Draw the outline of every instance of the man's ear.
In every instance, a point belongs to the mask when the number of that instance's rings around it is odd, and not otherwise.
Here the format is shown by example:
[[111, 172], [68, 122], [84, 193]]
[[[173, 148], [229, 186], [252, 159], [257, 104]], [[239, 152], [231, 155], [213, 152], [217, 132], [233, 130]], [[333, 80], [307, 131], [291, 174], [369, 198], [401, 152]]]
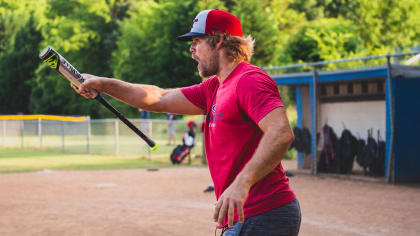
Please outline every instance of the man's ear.
[[219, 40], [217, 44], [216, 45], [216, 49], [221, 49], [222, 48], [222, 44], [224, 40], [224, 39], [223, 35], [217, 35], [219, 36]]

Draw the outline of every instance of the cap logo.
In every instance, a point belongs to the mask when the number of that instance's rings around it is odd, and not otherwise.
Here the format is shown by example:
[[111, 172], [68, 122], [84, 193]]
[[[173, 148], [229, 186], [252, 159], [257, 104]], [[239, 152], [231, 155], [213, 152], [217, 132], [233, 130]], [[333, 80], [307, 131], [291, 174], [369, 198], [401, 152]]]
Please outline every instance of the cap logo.
[[198, 19], [197, 18], [193, 20], [193, 23], [198, 22]]

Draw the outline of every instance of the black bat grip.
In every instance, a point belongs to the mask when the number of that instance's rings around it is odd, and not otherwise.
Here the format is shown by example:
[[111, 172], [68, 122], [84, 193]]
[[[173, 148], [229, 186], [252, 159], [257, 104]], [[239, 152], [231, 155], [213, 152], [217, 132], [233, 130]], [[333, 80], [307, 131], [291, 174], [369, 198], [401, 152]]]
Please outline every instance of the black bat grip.
[[98, 94], [95, 98], [98, 101], [113, 113], [123, 122], [139, 136], [150, 146], [152, 150], [156, 150], [158, 146], [157, 144], [142, 132], [128, 120], [119, 112], [109, 103]]

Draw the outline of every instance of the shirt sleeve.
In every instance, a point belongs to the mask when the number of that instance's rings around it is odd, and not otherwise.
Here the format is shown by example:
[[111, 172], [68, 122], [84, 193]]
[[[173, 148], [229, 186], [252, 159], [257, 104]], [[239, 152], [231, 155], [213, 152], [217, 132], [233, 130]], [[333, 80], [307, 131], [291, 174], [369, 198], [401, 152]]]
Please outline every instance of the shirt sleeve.
[[257, 124], [263, 117], [276, 108], [284, 106], [277, 86], [272, 78], [265, 74], [257, 72], [252, 72], [244, 75], [239, 81], [237, 87], [237, 92], [238, 96], [237, 98], [242, 110]]
[[207, 79], [199, 84], [186, 87], [182, 88], [181, 91], [188, 100], [195, 105], [200, 108], [205, 112], [206, 111], [208, 95], [211, 89], [215, 86], [216, 86], [217, 78], [212, 77], [212, 78]]

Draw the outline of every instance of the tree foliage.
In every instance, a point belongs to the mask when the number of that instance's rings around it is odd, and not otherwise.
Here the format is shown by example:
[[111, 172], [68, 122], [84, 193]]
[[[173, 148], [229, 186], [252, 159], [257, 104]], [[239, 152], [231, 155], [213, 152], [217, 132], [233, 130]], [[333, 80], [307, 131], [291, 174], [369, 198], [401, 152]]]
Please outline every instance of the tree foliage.
[[352, 21], [356, 28], [356, 33], [362, 40], [362, 46], [366, 54], [389, 53], [397, 51], [403, 51], [409, 48], [420, 44], [420, 4], [418, 0], [393, 0], [373, 1], [357, 0], [358, 9], [348, 14], [348, 18]]
[[13, 36], [16, 32], [18, 27], [19, 22], [19, 18], [15, 11], [15, 7], [8, 2], [3, 0], [1, 0], [0, 3], [0, 53], [4, 52]]
[[345, 20], [329, 19], [324, 19], [312, 24], [307, 24], [301, 27], [300, 29], [290, 40], [287, 48], [288, 54], [292, 57], [293, 61], [300, 62], [313, 62], [327, 60], [334, 60], [349, 57], [360, 51], [360, 47], [361, 39], [354, 34], [355, 30], [351, 22]]
[[[245, 35], [250, 34], [256, 39], [255, 53], [252, 63], [262, 66], [279, 65], [392, 53], [412, 50], [420, 46], [420, 5], [418, 0], [386, 0], [380, 1], [360, 0], [160, 0], [21, 0], [0, 0], [0, 93], [3, 98], [0, 102], [0, 113], [7, 114], [20, 112], [31, 113], [90, 115], [95, 118], [113, 116], [107, 110], [98, 105], [95, 101], [83, 99], [69, 87], [69, 82], [38, 60], [38, 51], [49, 44], [58, 51], [81, 72], [122, 79], [131, 82], [153, 84], [163, 87], [174, 87], [187, 86], [201, 81], [196, 70], [196, 64], [191, 58], [189, 51], [190, 43], [176, 41], [176, 37], [190, 30], [193, 18], [200, 10], [217, 8], [230, 11], [239, 17], [242, 23]], [[137, 116], [138, 111], [118, 101], [110, 100], [112, 104], [129, 116]]]
[[274, 63], [278, 47], [277, 47], [279, 40], [278, 36], [279, 32], [275, 24], [273, 24], [274, 20], [274, 16], [271, 11], [260, 3], [260, 0], [243, 0], [240, 5], [239, 3], [232, 12], [234, 14], [241, 20], [242, 27], [245, 34], [250, 34], [255, 40], [254, 56], [251, 62], [258, 65], [270, 65]]
[[[111, 77], [113, 74], [110, 63], [111, 56], [116, 47], [116, 41], [118, 37], [118, 25], [120, 20], [126, 16], [125, 12], [128, 8], [125, 1], [111, 1], [55, 0], [48, 2], [45, 11], [46, 19], [42, 31], [44, 37], [43, 46], [49, 45], [53, 47], [81, 72]], [[34, 80], [31, 96], [31, 111], [38, 113], [69, 114], [89, 114], [95, 117], [107, 116], [110, 113], [91, 100], [87, 101], [83, 99], [72, 90], [69, 86], [69, 82], [64, 79], [59, 75], [43, 65], [37, 70]]]
[[191, 23], [197, 11], [197, 1], [180, 1], [163, 1], [159, 4], [153, 1], [146, 1], [138, 5], [138, 11], [134, 13], [122, 24], [121, 29], [122, 34], [117, 43], [118, 49], [114, 55], [114, 62], [115, 76], [126, 81], [141, 83], [152, 84], [167, 88], [172, 87], [184, 86], [199, 82], [201, 80], [195, 74], [194, 64], [188, 52], [189, 45], [184, 42], [177, 41], [176, 37], [184, 33], [189, 31]]
[[38, 50], [38, 47], [42, 39], [40, 32], [36, 30], [35, 22], [33, 17], [33, 13], [31, 13], [29, 18], [25, 24], [18, 28], [15, 35], [8, 43], [6, 48], [0, 56], [0, 67], [1, 75], [0, 86], [3, 99], [0, 100], [0, 111], [8, 111], [8, 113], [29, 113], [29, 102], [28, 98], [31, 92], [30, 80], [33, 78], [35, 69], [37, 68], [40, 62], [35, 53], [33, 52]]

